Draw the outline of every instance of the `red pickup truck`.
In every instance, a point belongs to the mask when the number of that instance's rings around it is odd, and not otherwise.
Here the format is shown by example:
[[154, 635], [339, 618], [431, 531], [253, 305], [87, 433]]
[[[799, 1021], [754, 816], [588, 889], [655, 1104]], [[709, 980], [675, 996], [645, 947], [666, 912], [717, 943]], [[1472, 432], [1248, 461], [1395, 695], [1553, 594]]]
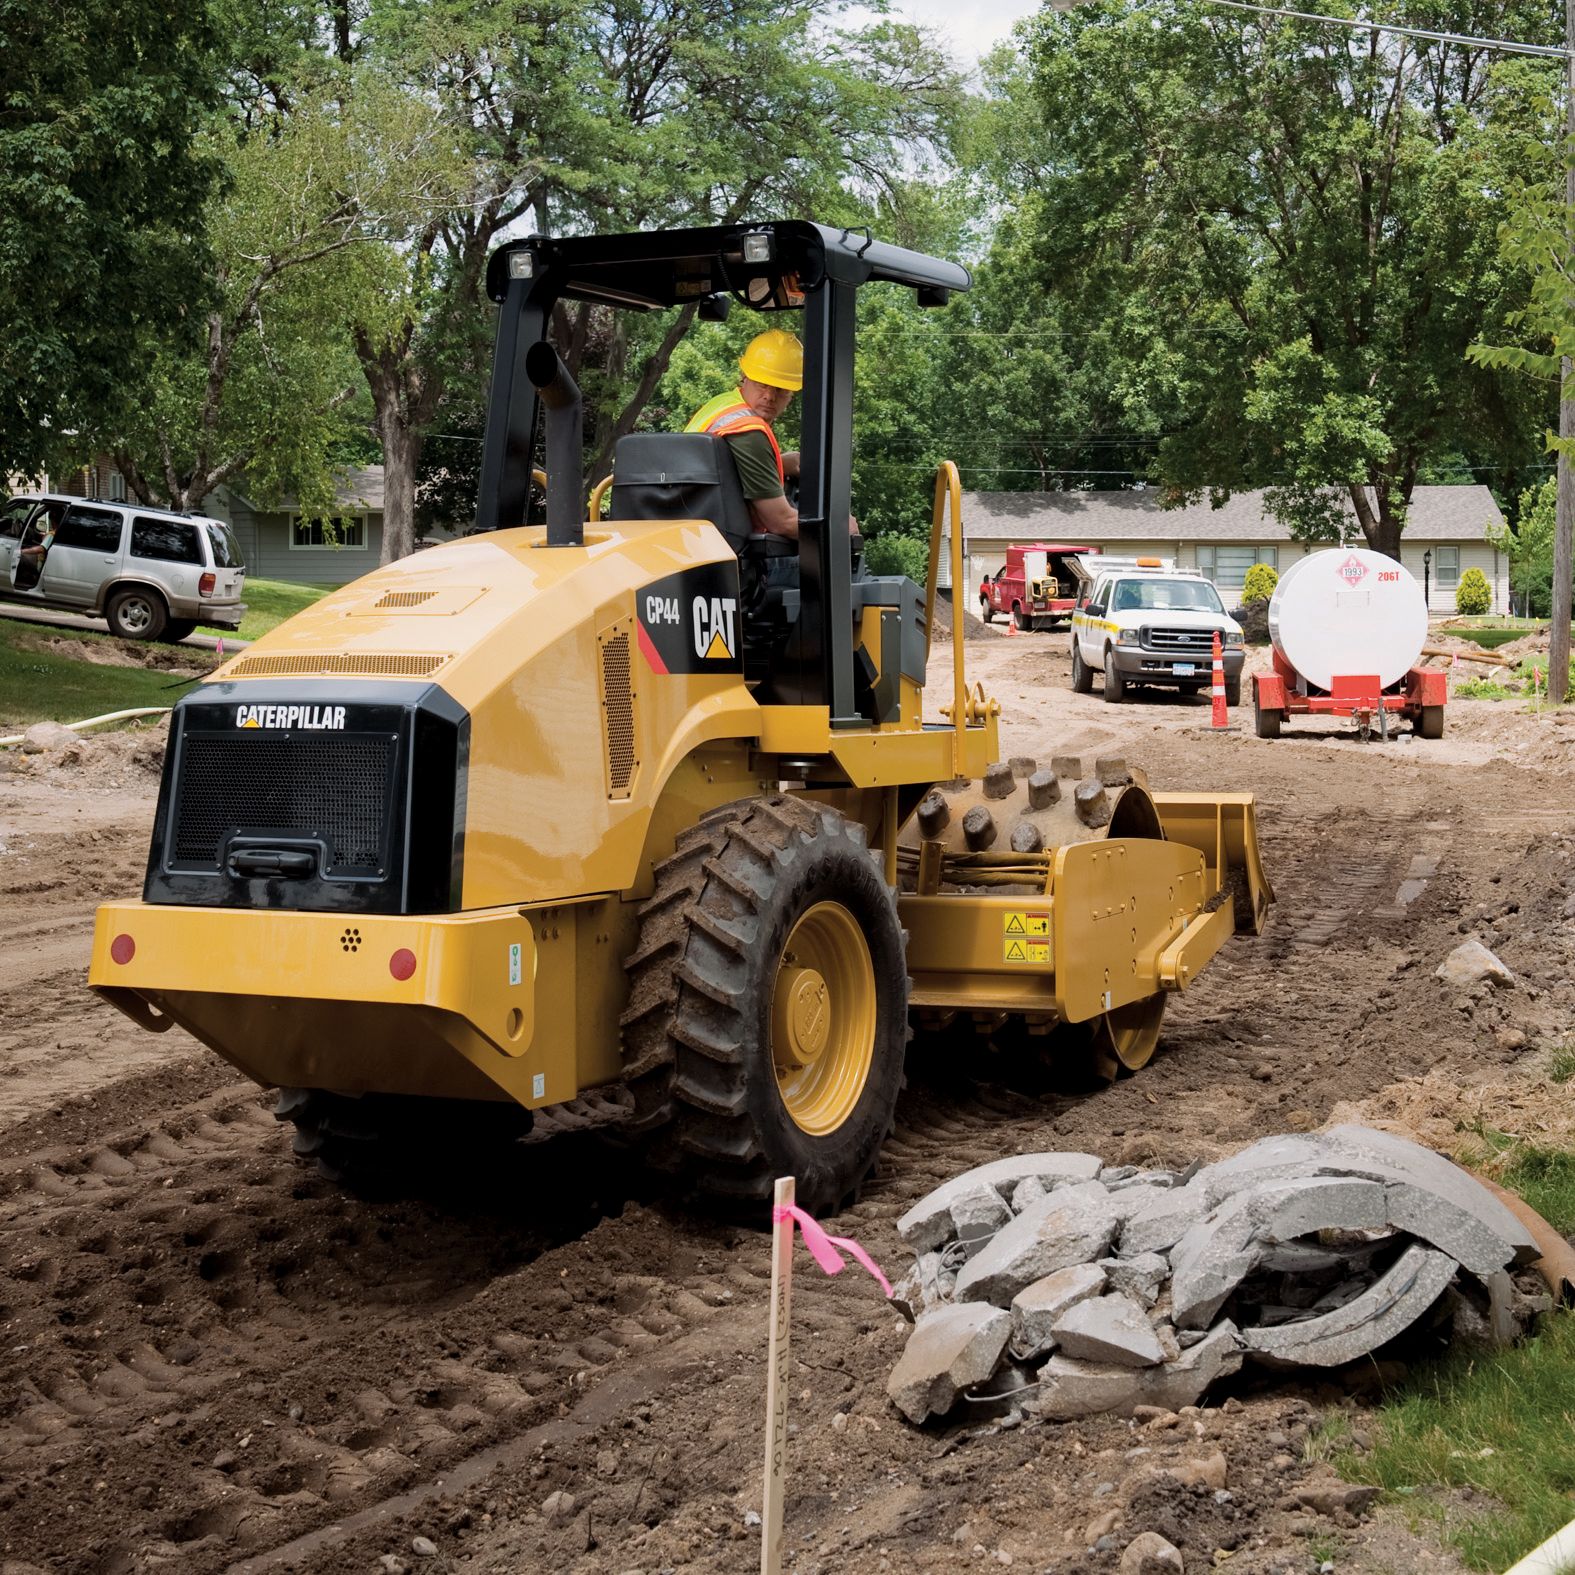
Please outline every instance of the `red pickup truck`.
[[1099, 553], [1100, 548], [1080, 545], [1037, 543], [1006, 547], [1006, 564], [994, 575], [983, 578], [979, 588], [981, 618], [988, 624], [997, 612], [1006, 615], [1018, 630], [1054, 627], [1057, 623], [1069, 623], [1081, 588], [1090, 579], [1078, 560]]

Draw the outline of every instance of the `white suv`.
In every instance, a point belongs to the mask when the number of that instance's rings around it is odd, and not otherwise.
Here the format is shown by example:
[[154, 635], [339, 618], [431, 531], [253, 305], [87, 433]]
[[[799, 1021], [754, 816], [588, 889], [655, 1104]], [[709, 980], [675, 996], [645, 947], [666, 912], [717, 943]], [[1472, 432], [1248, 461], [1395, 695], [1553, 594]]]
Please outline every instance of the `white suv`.
[[1074, 691], [1089, 693], [1095, 672], [1102, 671], [1104, 700], [1119, 703], [1134, 685], [1162, 685], [1195, 694], [1211, 682], [1213, 634], [1220, 633], [1227, 704], [1239, 704], [1245, 655], [1243, 629], [1226, 613], [1213, 582], [1193, 571], [1141, 566], [1103, 570], [1071, 617], [1071, 680]]
[[103, 617], [113, 633], [127, 638], [181, 640], [201, 624], [237, 630], [247, 609], [241, 598], [246, 570], [234, 535], [222, 521], [127, 503], [114, 503], [53, 494], [15, 496], [0, 506], [0, 599]]

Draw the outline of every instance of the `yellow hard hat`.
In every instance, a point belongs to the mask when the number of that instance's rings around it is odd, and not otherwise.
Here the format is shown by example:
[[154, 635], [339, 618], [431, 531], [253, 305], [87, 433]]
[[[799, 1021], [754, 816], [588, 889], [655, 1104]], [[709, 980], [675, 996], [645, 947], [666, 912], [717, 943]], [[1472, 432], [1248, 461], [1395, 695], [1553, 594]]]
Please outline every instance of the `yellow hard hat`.
[[779, 329], [771, 329], [754, 336], [740, 358], [740, 368], [745, 377], [762, 384], [793, 391], [801, 390], [803, 383], [803, 346], [793, 334]]

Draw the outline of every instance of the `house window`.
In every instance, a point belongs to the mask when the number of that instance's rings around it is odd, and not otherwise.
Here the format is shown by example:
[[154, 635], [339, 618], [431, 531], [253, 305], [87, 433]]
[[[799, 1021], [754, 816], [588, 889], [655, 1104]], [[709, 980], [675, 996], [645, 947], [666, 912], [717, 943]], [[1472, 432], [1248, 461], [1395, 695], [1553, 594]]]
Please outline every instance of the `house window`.
[[1441, 588], [1453, 588], [1458, 585], [1460, 574], [1458, 546], [1438, 546], [1433, 549], [1433, 576], [1436, 584]]
[[1246, 574], [1255, 563], [1263, 563], [1277, 570], [1279, 549], [1275, 546], [1247, 546], [1200, 544], [1196, 549], [1198, 568], [1204, 575], [1218, 584], [1237, 585], [1244, 583]]
[[120, 502], [126, 501], [127, 495], [125, 478], [118, 469], [109, 471], [108, 480], [108, 496], [111, 501]]
[[294, 550], [336, 550], [342, 548], [364, 548], [366, 544], [365, 533], [365, 521], [363, 517], [331, 517], [325, 520], [296, 516], [292, 522], [290, 547]]

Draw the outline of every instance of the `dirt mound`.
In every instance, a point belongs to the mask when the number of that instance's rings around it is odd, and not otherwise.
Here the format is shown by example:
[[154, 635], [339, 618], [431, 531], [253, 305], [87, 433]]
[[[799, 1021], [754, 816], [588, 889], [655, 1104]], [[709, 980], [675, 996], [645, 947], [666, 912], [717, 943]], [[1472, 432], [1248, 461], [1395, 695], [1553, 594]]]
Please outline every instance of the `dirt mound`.
[[63, 660], [80, 661], [98, 665], [177, 673], [206, 674], [219, 664], [215, 653], [191, 647], [121, 639], [113, 636], [85, 638], [63, 633], [18, 635], [15, 642], [18, 647]]
[[[944, 593], [938, 593], [936, 600], [933, 637], [936, 643], [949, 643], [953, 637], [954, 619], [951, 601]], [[1004, 636], [1004, 627], [986, 626], [976, 615], [965, 611], [962, 615], [965, 643], [998, 639]]]

